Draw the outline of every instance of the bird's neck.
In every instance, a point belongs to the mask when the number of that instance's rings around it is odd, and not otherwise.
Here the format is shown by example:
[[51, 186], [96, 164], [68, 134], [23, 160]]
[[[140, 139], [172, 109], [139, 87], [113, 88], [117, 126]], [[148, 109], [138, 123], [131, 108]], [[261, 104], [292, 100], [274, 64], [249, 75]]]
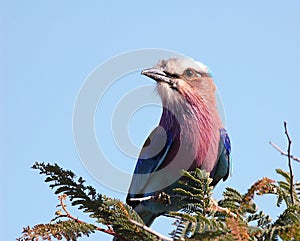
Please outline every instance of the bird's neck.
[[[198, 167], [205, 164], [206, 160], [211, 160], [216, 158], [219, 140], [219, 130], [222, 124], [216, 107], [213, 103], [206, 103], [198, 99], [197, 104], [189, 102], [183, 105], [169, 106], [168, 108], [164, 107], [161, 119], [160, 124], [173, 139], [180, 138], [180, 143], [186, 146], [185, 148], [189, 149], [193, 154], [195, 161], [194, 166]], [[207, 167], [208, 171], [213, 167]]]
[[219, 123], [220, 121], [217, 109], [214, 104], [206, 103], [202, 100], [198, 100], [196, 103], [188, 102], [175, 104], [164, 106], [160, 122], [160, 124], [167, 132], [171, 132], [175, 135], [186, 134], [186, 132], [190, 132], [194, 134], [201, 132], [207, 131], [209, 134], [213, 128], [215, 122]]

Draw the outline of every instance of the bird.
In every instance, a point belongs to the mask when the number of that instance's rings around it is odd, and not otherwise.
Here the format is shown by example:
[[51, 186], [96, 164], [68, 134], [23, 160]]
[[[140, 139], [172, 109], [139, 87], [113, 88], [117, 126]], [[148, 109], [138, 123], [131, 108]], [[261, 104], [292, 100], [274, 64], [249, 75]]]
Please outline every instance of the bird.
[[[188, 57], [173, 57], [168, 59], [159, 61], [153, 68], [144, 69], [141, 74], [156, 81], [156, 89], [161, 100], [162, 104], [162, 113], [158, 126], [154, 129], [146, 140], [141, 151], [136, 164], [126, 200], [127, 204], [131, 206], [139, 215], [147, 226], [151, 225], [155, 218], [177, 208], [176, 205], [168, 205], [159, 203], [152, 198], [159, 194], [168, 193], [172, 188], [174, 181], [180, 179], [180, 172], [183, 167], [188, 171], [192, 171], [198, 168], [207, 171], [212, 179], [211, 185], [214, 186], [221, 180], [225, 181], [229, 176], [231, 165], [231, 156], [230, 158], [231, 146], [229, 136], [223, 124], [217, 107], [216, 88], [211, 74], [207, 66]], [[154, 173], [165, 170], [169, 171], [155, 177]]]

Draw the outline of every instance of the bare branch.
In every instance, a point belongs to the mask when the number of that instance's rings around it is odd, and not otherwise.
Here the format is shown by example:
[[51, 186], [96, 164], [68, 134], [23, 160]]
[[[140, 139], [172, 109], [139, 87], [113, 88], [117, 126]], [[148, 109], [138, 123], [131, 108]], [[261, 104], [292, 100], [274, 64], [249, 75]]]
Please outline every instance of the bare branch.
[[131, 219], [129, 221], [139, 227], [154, 235], [160, 239], [166, 241], [173, 241], [173, 239], [165, 236], [153, 230], [147, 226], [139, 223]]
[[290, 175], [290, 193], [292, 205], [294, 205], [293, 186], [295, 184], [293, 183], [293, 179], [294, 179], [292, 166], [291, 159], [291, 144], [292, 142], [289, 135], [287, 127], [287, 123], [285, 122], [284, 122], [284, 126], [286, 137], [287, 135], [288, 143], [287, 153], [288, 155], [288, 163]]
[[[288, 156], [288, 154], [281, 149], [277, 145], [270, 141], [269, 140], [269, 144], [275, 148], [281, 155], [289, 157]], [[300, 158], [296, 157], [292, 155], [290, 155], [290, 158], [294, 160], [295, 161], [300, 162]]]

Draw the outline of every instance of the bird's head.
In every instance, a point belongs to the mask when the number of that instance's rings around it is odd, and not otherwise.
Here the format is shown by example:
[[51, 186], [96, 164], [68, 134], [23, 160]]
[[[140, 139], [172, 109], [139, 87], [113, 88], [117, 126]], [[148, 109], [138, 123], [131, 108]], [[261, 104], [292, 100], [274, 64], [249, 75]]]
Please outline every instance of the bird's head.
[[153, 68], [143, 70], [142, 74], [153, 79], [157, 82], [157, 89], [160, 96], [165, 107], [173, 107], [176, 105], [182, 105], [182, 103], [188, 103], [193, 106], [198, 105], [200, 101], [204, 104], [209, 103], [215, 105], [215, 94], [216, 88], [207, 67], [201, 63], [188, 58], [169, 58], [171, 59], [161, 61]]

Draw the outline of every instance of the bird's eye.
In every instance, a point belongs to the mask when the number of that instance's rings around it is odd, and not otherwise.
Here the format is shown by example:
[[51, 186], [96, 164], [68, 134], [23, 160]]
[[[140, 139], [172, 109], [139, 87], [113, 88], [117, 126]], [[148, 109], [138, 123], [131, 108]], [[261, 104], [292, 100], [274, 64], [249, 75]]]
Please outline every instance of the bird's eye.
[[201, 75], [199, 76], [194, 70], [189, 68], [190, 69], [186, 69], [183, 74], [185, 76], [189, 78], [194, 77], [201, 77]]

